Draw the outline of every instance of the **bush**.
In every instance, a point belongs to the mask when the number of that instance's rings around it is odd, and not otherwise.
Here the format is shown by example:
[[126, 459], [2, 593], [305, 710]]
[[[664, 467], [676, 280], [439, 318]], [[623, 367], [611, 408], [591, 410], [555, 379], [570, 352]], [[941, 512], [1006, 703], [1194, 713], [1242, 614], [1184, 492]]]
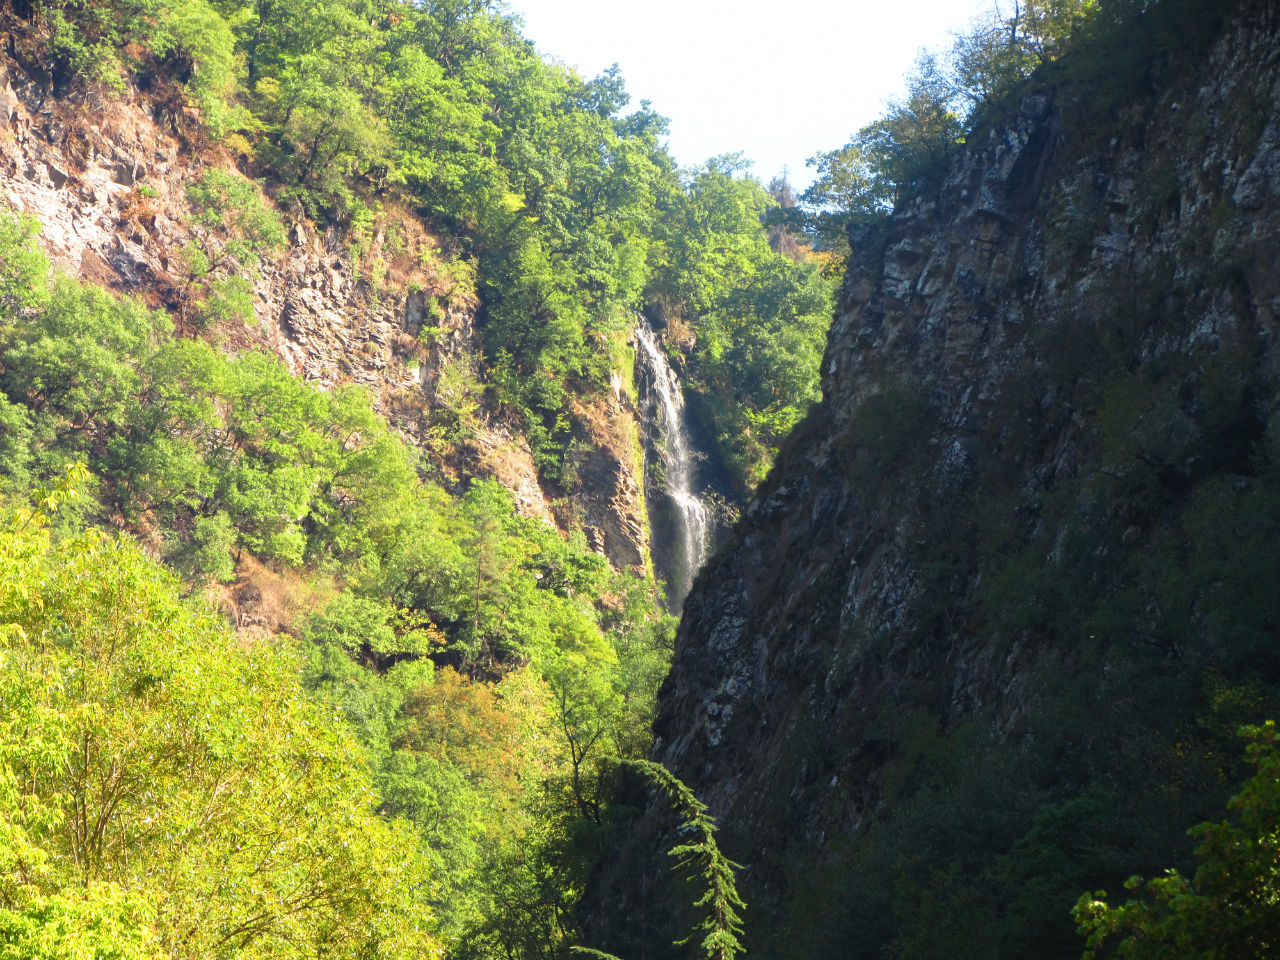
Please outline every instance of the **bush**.
[[148, 41], [152, 51], [158, 58], [177, 57], [190, 63], [189, 91], [200, 109], [207, 128], [214, 139], [220, 139], [232, 131], [250, 123], [250, 115], [236, 100], [240, 90], [234, 35], [226, 19], [206, 0], [166, 0], [160, 7]]
[[219, 168], [209, 168], [187, 188], [187, 197], [195, 209], [195, 222], [207, 232], [202, 241], [205, 252], [217, 266], [222, 256], [241, 266], [253, 266], [264, 256], [282, 249], [285, 244], [284, 230], [279, 218], [252, 181]]

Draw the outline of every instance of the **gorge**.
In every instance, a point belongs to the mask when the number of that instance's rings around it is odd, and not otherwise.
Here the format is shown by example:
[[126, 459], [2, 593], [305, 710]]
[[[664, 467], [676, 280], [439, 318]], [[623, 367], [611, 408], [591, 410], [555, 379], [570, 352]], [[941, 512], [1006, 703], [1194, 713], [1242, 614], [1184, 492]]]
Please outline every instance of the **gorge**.
[[[816, 160], [817, 179], [799, 198], [783, 176], [766, 187], [732, 154], [683, 170], [666, 150], [664, 118], [630, 99], [616, 67], [590, 79], [535, 49], [504, 5], [472, 0], [0, 0], [0, 654], [0, 957], [105, 960], [568, 960], [582, 946], [629, 960], [1028, 960], [1275, 956], [1280, 763], [1280, 605], [1280, 11], [1271, 0], [1035, 0], [995, 6], [945, 52], [923, 57], [883, 116]], [[841, 90], [803, 91], [836, 109]]]

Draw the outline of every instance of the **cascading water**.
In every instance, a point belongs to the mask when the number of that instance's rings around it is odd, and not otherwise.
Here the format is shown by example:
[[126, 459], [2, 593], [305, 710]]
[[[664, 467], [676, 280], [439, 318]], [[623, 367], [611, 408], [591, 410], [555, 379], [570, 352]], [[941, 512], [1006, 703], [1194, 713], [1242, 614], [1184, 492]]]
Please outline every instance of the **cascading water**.
[[[684, 398], [680, 382], [659, 343], [657, 335], [642, 318], [635, 329], [642, 401], [650, 419], [646, 455], [657, 459], [662, 469], [661, 490], [671, 502], [669, 524], [660, 523], [650, 495], [650, 512], [655, 560], [665, 554], [668, 580], [668, 597], [673, 609], [678, 608], [689, 591], [694, 576], [709, 555], [711, 524], [707, 507], [694, 491], [694, 453], [686, 421]], [[667, 549], [659, 542], [659, 529], [672, 526], [673, 541]]]

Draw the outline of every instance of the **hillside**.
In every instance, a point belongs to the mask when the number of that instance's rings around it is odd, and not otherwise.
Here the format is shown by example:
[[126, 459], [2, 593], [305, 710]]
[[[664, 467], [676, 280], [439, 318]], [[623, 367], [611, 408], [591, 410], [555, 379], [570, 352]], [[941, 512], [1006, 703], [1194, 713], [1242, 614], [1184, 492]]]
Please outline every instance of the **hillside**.
[[0, 662], [0, 953], [26, 957], [561, 957], [579, 937], [574, 908], [617, 823], [616, 760], [643, 757], [687, 570], [675, 564], [662, 455], [675, 424], [658, 422], [635, 353], [638, 324], [700, 419], [683, 497], [706, 495], [707, 541], [732, 517], [817, 389], [819, 352], [835, 285], [806, 250], [775, 251], [763, 221], [778, 202], [730, 158], [680, 171], [661, 144], [664, 119], [630, 101], [617, 70], [589, 79], [538, 54], [504, 8], [484, 3], [97, 2], [0, 4], [0, 188]]
[[[246, 276], [240, 310], [221, 317], [202, 317], [187, 251], [192, 244], [222, 245], [235, 228], [211, 222], [187, 188], [202, 177], [230, 176], [245, 196], [271, 209], [271, 200], [235, 167], [247, 159], [210, 140], [195, 112], [165, 113], [152, 92], [132, 87], [99, 109], [90, 106], [93, 94], [48, 90], [15, 62], [3, 74], [10, 136], [4, 139], [0, 182], [12, 206], [40, 222], [42, 243], [55, 264], [70, 274], [147, 300], [186, 321], [186, 330], [216, 338], [231, 350], [264, 350], [282, 357], [294, 375], [324, 388], [352, 382], [369, 389], [379, 410], [412, 442], [432, 453], [437, 470], [455, 481], [470, 476], [492, 477], [511, 490], [522, 513], [552, 520], [554, 484], [544, 491], [519, 417], [479, 411], [485, 355], [477, 334], [474, 265], [441, 252], [442, 238], [395, 201], [354, 237], [337, 223], [318, 227], [298, 205], [277, 211], [286, 239]], [[583, 409], [579, 454], [590, 477], [559, 521], [588, 528], [615, 567], [644, 571], [648, 550], [643, 498], [637, 474], [634, 412], [621, 392], [603, 392]]]
[[[975, 126], [940, 159], [942, 175], [902, 191], [882, 230], [857, 234], [823, 363], [823, 400], [793, 432], [728, 544], [704, 570], [686, 604], [671, 673], [661, 690], [653, 756], [692, 786], [717, 818], [747, 903], [746, 952], [755, 957], [1075, 957], [1083, 950], [1070, 913], [1083, 890], [1122, 891], [1125, 878], [1190, 863], [1189, 825], [1217, 815], [1242, 776], [1236, 728], [1274, 716], [1279, 695], [1276, 520], [1280, 502], [1276, 265], [1280, 210], [1280, 25], [1272, 3], [1100, 4], [1114, 20], [986, 105]], [[674, 840], [659, 803], [636, 826], [630, 854], [601, 872], [592, 905], [591, 941], [624, 957], [662, 957], [682, 926], [659, 850]]]

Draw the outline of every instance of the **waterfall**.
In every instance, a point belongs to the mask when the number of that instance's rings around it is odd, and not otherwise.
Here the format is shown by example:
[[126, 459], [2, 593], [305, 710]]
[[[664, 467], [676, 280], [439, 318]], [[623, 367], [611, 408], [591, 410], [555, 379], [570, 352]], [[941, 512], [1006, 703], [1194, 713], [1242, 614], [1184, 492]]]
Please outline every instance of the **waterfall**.
[[[709, 553], [711, 527], [708, 509], [694, 490], [694, 453], [687, 426], [682, 386], [652, 328], [642, 318], [635, 328], [641, 397], [647, 419], [646, 468], [655, 456], [662, 467], [662, 491], [671, 503], [669, 523], [663, 524], [652, 495], [648, 497], [655, 562], [665, 557], [669, 601], [673, 609], [678, 608], [689, 591], [693, 578]], [[672, 526], [670, 544], [659, 543], [659, 533]], [[647, 490], [654, 485], [646, 481]]]

